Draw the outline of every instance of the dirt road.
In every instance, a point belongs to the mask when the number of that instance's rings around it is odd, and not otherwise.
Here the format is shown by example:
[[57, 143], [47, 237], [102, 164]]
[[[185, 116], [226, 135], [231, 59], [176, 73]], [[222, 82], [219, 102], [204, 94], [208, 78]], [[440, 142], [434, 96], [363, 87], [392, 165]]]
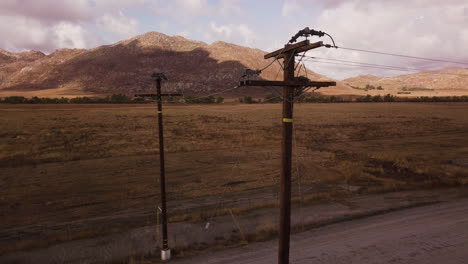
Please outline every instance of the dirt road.
[[[461, 264], [468, 263], [468, 198], [454, 202], [442, 203], [394, 212], [378, 216], [333, 225], [293, 235], [291, 249], [291, 263], [298, 264], [323, 263], [332, 263], [336, 264], [345, 263], [386, 263], [399, 264], [403, 263], [424, 264], [434, 263], [453, 264]], [[277, 240], [253, 244], [238, 248], [176, 261], [172, 262], [177, 264], [188, 263], [223, 264], [234, 263], [253, 264], [276, 263]]]

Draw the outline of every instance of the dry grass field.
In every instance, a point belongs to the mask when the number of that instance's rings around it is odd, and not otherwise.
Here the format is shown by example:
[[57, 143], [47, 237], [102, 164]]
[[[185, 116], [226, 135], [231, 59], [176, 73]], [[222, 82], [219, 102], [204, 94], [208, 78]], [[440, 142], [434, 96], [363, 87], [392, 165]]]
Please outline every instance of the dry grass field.
[[[50, 245], [58, 242], [122, 231], [155, 223], [158, 200], [158, 153], [155, 106], [149, 105], [0, 105], [0, 255], [7, 252]], [[294, 176], [294, 202], [305, 202], [370, 193], [407, 189], [414, 189], [464, 185], [468, 183], [468, 103], [353, 103], [349, 104], [299, 104], [295, 105]], [[278, 190], [281, 129], [281, 105], [224, 105], [202, 106], [173, 105], [165, 107], [168, 194], [170, 221], [194, 221], [226, 212], [219, 208], [232, 208], [237, 214], [265, 207], [275, 206]]]

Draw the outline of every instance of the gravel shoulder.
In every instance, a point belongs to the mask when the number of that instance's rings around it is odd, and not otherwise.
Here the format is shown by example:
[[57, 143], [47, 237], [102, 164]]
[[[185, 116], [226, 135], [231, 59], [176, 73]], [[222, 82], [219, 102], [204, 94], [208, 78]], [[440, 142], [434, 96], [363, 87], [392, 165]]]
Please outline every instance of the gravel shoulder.
[[[467, 188], [445, 189], [396, 192], [352, 197], [307, 205], [293, 208], [292, 222], [295, 233], [292, 238], [293, 247], [292, 256], [293, 263], [310, 263], [315, 260], [319, 263], [378, 263], [398, 253], [403, 260], [411, 255], [415, 258], [424, 250], [431, 251], [435, 248], [453, 249], [450, 254], [455, 257], [466, 258], [468, 236], [468, 192]], [[237, 215], [226, 215], [207, 220], [170, 223], [169, 228], [171, 248], [176, 249], [175, 263], [237, 263], [241, 260], [247, 263], [271, 263], [276, 255], [276, 247], [275, 232], [258, 240], [258, 235], [270, 228], [277, 228], [277, 208], [264, 208]], [[0, 263], [96, 263], [122, 261], [143, 256], [154, 256], [151, 261], [158, 262], [159, 248], [158, 228], [155, 224], [116, 234], [89, 239], [84, 239], [58, 244], [47, 248], [11, 253], [0, 257]], [[339, 262], [345, 261], [356, 252], [356, 262]], [[404, 253], [414, 245], [417, 249]], [[366, 251], [375, 252], [368, 257]], [[388, 262], [392, 263], [411, 263], [409, 262]], [[365, 262], [365, 258], [369, 258], [369, 262]], [[441, 237], [438, 241], [433, 238]]]
[[[335, 224], [295, 234], [291, 238], [291, 263], [299, 264], [312, 263], [332, 263], [336, 264], [345, 263], [384, 263], [401, 264], [405, 263], [424, 264], [436, 263], [453, 264], [462, 264], [468, 262], [468, 198], [462, 200], [446, 202], [420, 207], [412, 208], [352, 221]], [[173, 262], [179, 264], [189, 263], [222, 264], [234, 263], [257, 264], [276, 263], [277, 240], [252, 244], [234, 249], [216, 252]]]

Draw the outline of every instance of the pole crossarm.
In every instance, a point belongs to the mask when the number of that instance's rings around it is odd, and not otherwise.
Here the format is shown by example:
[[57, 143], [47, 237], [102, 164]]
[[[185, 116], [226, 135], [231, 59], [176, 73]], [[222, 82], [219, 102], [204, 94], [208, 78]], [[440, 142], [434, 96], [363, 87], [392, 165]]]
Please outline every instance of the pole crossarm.
[[264, 59], [273, 58], [271, 57], [276, 57], [284, 53], [287, 53], [295, 49], [306, 46], [310, 44], [309, 40], [306, 40], [290, 45], [285, 45], [285, 47], [281, 49], [274, 51], [265, 55], [264, 54]]
[[323, 87], [336, 86], [336, 82], [332, 81], [276, 81], [254, 80], [244, 80], [239, 83], [240, 86], [285, 86], [297, 88], [300, 87], [319, 87], [317, 88]]
[[263, 56], [266, 59], [274, 57], [277, 58], [284, 58], [286, 52], [287, 53], [294, 52], [294, 54], [296, 54], [324, 46], [323, 42], [321, 41], [310, 44], [311, 43], [307, 40], [291, 45], [289, 44], [287, 45], [283, 48], [267, 54]]
[[324, 45], [322, 41], [318, 41], [320, 42], [316, 42], [302, 47], [298, 48], [295, 50], [295, 54], [307, 51], [313, 49], [321, 47]]
[[160, 72], [156, 72], [152, 74], [151, 77], [155, 80], [163, 80], [167, 81], [168, 79], [165, 75], [165, 74]]

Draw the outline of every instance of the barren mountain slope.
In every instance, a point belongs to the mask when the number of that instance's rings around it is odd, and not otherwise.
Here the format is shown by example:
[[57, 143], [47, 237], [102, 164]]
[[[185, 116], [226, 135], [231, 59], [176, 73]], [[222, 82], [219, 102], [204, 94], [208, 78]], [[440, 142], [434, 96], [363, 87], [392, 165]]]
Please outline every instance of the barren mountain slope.
[[[205, 94], [215, 92], [234, 87], [246, 68], [257, 69], [262, 68], [272, 60], [263, 60], [264, 51], [244, 47], [223, 42], [216, 42], [210, 45], [202, 42], [189, 40], [179, 36], [172, 37], [159, 33], [151, 32], [115, 44], [102, 46], [89, 50], [60, 50], [46, 56], [28, 61], [22, 59], [0, 65], [0, 75], [2, 79], [0, 86], [0, 95], [10, 94], [43, 95], [100, 95], [116, 93], [131, 93], [151, 90], [153, 85], [149, 77], [151, 73], [160, 71], [166, 73], [169, 79], [165, 86], [168, 91], [177, 91], [189, 94]], [[261, 78], [272, 80], [276, 78], [282, 79], [279, 63], [274, 63], [262, 73]], [[271, 91], [266, 88], [258, 88], [247, 87], [231, 91], [231, 95], [249, 94], [254, 95], [263, 95]], [[308, 77], [315, 80], [327, 80], [327, 78], [308, 71]], [[344, 90], [352, 90], [347, 87], [340, 87]]]
[[380, 86], [384, 89], [380, 91], [372, 90], [369, 91], [376, 93], [388, 93], [395, 94], [404, 92], [413, 94], [414, 95], [468, 95], [468, 69], [460, 68], [447, 68], [443, 70], [422, 72], [392, 77], [381, 77], [365, 75], [346, 79], [342, 81], [343, 84], [357, 88], [365, 88], [368, 84], [376, 87]]

